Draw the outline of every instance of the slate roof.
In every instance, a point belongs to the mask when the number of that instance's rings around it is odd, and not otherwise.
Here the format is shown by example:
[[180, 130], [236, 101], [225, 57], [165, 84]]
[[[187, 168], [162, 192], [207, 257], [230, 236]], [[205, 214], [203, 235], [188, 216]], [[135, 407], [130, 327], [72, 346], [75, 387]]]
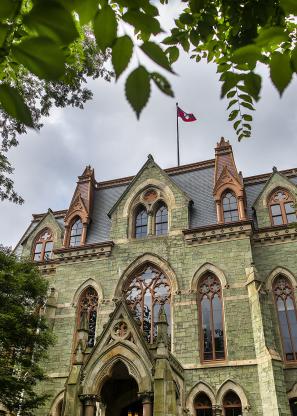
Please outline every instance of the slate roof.
[[[216, 224], [216, 209], [213, 194], [214, 168], [214, 160], [202, 162], [202, 165], [198, 164], [189, 165], [185, 167], [165, 169], [174, 182], [192, 199], [193, 203], [190, 210], [190, 228], [196, 228]], [[88, 228], [86, 243], [91, 244], [110, 240], [109, 231], [110, 233], [111, 221], [107, 214], [127, 188], [133, 177], [98, 183], [94, 193], [93, 219]], [[247, 201], [247, 213], [249, 218], [254, 220], [255, 227], [257, 227], [253, 213], [252, 207], [256, 199], [261, 192], [271, 174], [266, 174], [244, 179]], [[297, 170], [292, 170], [282, 171], [293, 183], [297, 185]], [[21, 241], [27, 236], [38, 223], [42, 216], [34, 215], [34, 219], [22, 238]], [[57, 211], [57, 221], [63, 226], [63, 217], [61, 214], [65, 211]]]

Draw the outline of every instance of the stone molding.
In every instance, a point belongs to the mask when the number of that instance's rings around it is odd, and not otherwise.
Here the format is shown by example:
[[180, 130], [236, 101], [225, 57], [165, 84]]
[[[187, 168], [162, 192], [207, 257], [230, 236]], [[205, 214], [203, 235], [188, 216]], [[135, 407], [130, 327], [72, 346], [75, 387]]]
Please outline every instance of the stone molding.
[[248, 220], [249, 221], [240, 221], [240, 222], [218, 225], [217, 224], [209, 226], [184, 230], [183, 231], [185, 242], [190, 245], [195, 244], [200, 244], [215, 243], [228, 240], [234, 240], [240, 238], [250, 238], [253, 232], [253, 228], [252, 221]]
[[57, 264], [58, 263], [81, 260], [82, 261], [91, 259], [95, 258], [106, 257], [110, 257], [114, 243], [113, 241], [109, 241], [105, 242], [93, 244], [90, 244], [82, 246], [67, 248], [62, 248], [53, 251], [56, 256], [54, 260]]
[[284, 226], [272, 227], [263, 228], [258, 231], [254, 233], [252, 239], [255, 245], [264, 245], [262, 244], [268, 245], [276, 243], [290, 242], [297, 239], [297, 225], [293, 226], [288, 226]]

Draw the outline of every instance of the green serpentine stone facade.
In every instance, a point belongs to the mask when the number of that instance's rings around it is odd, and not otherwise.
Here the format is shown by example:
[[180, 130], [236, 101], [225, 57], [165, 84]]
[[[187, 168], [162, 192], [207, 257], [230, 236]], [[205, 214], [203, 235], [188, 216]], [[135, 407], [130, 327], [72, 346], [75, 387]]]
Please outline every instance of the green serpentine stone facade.
[[[283, 273], [292, 283], [296, 298], [297, 270], [297, 230], [295, 225], [271, 227], [267, 198], [274, 188], [285, 188], [295, 197], [297, 184], [293, 182], [294, 170], [282, 174], [278, 172], [244, 180], [246, 188], [253, 183], [266, 184], [254, 199], [254, 217], [231, 224], [212, 224], [191, 228], [191, 197], [171, 178], [172, 174], [194, 170], [204, 170], [203, 165], [176, 168], [174, 172], [165, 172], [150, 157], [135, 178], [127, 180], [128, 186], [110, 210], [111, 224], [109, 239], [71, 249], [63, 248], [63, 212], [52, 212], [34, 217], [33, 223], [16, 248], [24, 256], [31, 256], [37, 234], [46, 228], [52, 230], [54, 242], [54, 254], [50, 261], [40, 263], [40, 268], [51, 289], [47, 303], [46, 312], [56, 340], [44, 365], [49, 378], [38, 387], [52, 396], [45, 407], [38, 410], [37, 415], [70, 416], [111, 415], [102, 398], [101, 391], [106, 381], [112, 379], [113, 366], [120, 362], [124, 363], [129, 375], [136, 381], [145, 416], [196, 415], [195, 398], [203, 391], [211, 400], [213, 416], [224, 415], [223, 399], [226, 393], [234, 391], [240, 399], [244, 416], [291, 416], [289, 400], [297, 396], [297, 362], [284, 362], [279, 325], [271, 286], [275, 277]], [[168, 277], [171, 287], [171, 352], [167, 346], [165, 324], [158, 324], [159, 338], [153, 345], [148, 345], [129, 309], [121, 297], [122, 287], [136, 269], [146, 264], [155, 266]], [[220, 281], [222, 289], [226, 360], [204, 363], [201, 354], [201, 339], [197, 293], [199, 281], [207, 273], [213, 273]], [[133, 238], [131, 231], [134, 198], [147, 187], [158, 189], [167, 203], [169, 216], [169, 230], [167, 235], [151, 235], [138, 239]], [[96, 328], [96, 344], [91, 348], [83, 347], [77, 352], [77, 307], [80, 295], [90, 285], [99, 293]], [[122, 320], [127, 325], [130, 338], [113, 336], [114, 324]], [[82, 327], [82, 342], [87, 337]], [[214, 166], [214, 160], [208, 164]], [[204, 198], [202, 189], [200, 197]]]

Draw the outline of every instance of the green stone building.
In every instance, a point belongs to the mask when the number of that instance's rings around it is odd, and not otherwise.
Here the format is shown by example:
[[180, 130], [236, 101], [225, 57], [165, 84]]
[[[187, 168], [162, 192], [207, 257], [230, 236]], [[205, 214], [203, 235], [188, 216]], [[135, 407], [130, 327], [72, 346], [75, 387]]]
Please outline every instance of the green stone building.
[[39, 388], [52, 395], [46, 406], [38, 411], [39, 416], [182, 416], [297, 416], [297, 335], [296, 301], [297, 291], [297, 236], [296, 213], [297, 169], [292, 169], [244, 178], [237, 170], [230, 144], [222, 138], [215, 148], [215, 159], [163, 170], [150, 155], [136, 176], [101, 182], [95, 181], [94, 170], [88, 166], [78, 180], [72, 200], [67, 210], [34, 215], [32, 222], [16, 248], [16, 253], [23, 256], [31, 256], [37, 261], [50, 289], [45, 311], [56, 339], [45, 364], [48, 378]]

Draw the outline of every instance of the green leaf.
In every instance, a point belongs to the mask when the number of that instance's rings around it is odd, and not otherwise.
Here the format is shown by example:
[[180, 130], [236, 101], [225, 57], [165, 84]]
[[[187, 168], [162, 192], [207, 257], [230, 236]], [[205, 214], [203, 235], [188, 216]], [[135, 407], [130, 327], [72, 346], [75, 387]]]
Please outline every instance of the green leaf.
[[174, 46], [170, 47], [165, 50], [165, 53], [169, 55], [169, 60], [171, 64], [175, 62], [179, 57], [179, 51], [178, 47]]
[[248, 129], [251, 130], [251, 128], [250, 124], [244, 123], [243, 122], [243, 126]]
[[28, 38], [19, 44], [12, 47], [12, 52], [16, 60], [40, 78], [48, 80], [57, 80], [64, 74], [65, 64], [65, 57], [60, 47], [55, 42], [48, 38], [40, 37], [35, 38]]
[[77, 30], [71, 13], [54, 0], [43, 0], [36, 3], [29, 14], [23, 18], [25, 25], [34, 30], [41, 36], [49, 37], [63, 44], [67, 45], [80, 36]]
[[229, 121], [233, 121], [237, 116], [239, 112], [239, 110], [233, 110], [230, 114], [228, 119]]
[[141, 65], [131, 73], [126, 80], [125, 89], [127, 99], [136, 113], [138, 119], [141, 112], [147, 103], [150, 95], [150, 78], [147, 70]]
[[290, 61], [290, 56], [286, 53], [274, 52], [271, 57], [270, 66], [270, 73], [271, 79], [273, 83], [279, 92], [281, 96], [291, 80], [293, 75], [291, 66]]
[[165, 69], [173, 73], [174, 73], [170, 66], [169, 62], [165, 53], [161, 48], [160, 46], [153, 42], [148, 41], [143, 43], [140, 47], [143, 52], [151, 59], [156, 63]]
[[114, 70], [116, 75], [117, 80], [122, 73], [127, 67], [131, 59], [133, 52], [133, 46], [134, 48], [133, 42], [129, 36], [125, 35], [126, 36], [119, 37], [116, 41], [112, 48], [112, 62]]
[[284, 9], [287, 14], [291, 14], [296, 15], [297, 13], [297, 5], [296, 0], [280, 0], [280, 6]]
[[174, 45], [178, 43], [178, 40], [174, 37], [176, 36], [170, 36], [166, 37], [165, 39], [163, 39], [162, 43], [165, 45]]
[[252, 121], [253, 119], [253, 117], [252, 116], [248, 114], [244, 114], [243, 117], [244, 120], [247, 121]]
[[107, 47], [111, 47], [116, 38], [117, 34], [117, 21], [115, 13], [110, 6], [105, 6], [99, 11], [97, 13], [94, 19], [93, 24], [94, 32], [96, 39], [97, 44], [102, 51], [105, 51]]
[[191, 9], [193, 13], [199, 13], [202, 8], [203, 8], [205, 1], [203, 0], [190, 0], [189, 5], [190, 5], [190, 9]]
[[259, 59], [261, 56], [261, 52], [259, 48], [257, 46], [253, 45], [247, 45], [236, 50], [234, 53], [232, 57], [232, 61], [236, 63], [241, 64], [247, 63], [251, 65], [255, 65], [255, 64]]
[[236, 90], [233, 90], [228, 92], [226, 97], [229, 98], [231, 98], [235, 96], [236, 92]]
[[241, 94], [240, 93], [239, 98], [250, 103], [251, 105], [253, 102], [252, 97], [246, 94]]
[[9, 25], [1, 23], [0, 24], [0, 46], [1, 48], [6, 38], [7, 33], [9, 29]]
[[184, 24], [185, 25], [192, 25], [194, 22], [195, 21], [192, 15], [188, 13], [182, 13], [179, 17], [180, 22]]
[[33, 127], [33, 123], [31, 114], [29, 109], [25, 103], [23, 98], [20, 94], [17, 89], [12, 87], [7, 84], [0, 84], [0, 102], [3, 108], [8, 114], [14, 118], [19, 122], [23, 123], [29, 127]]
[[237, 120], [239, 121], [236, 121], [233, 125], [234, 130], [237, 130], [238, 127], [241, 122], [241, 120]]
[[291, 56], [291, 60], [292, 66], [295, 72], [297, 73], [297, 47], [295, 47], [295, 48], [292, 52]]
[[237, 85], [241, 78], [239, 75], [232, 72], [224, 72], [221, 76], [220, 80], [224, 81], [221, 90], [221, 98], [225, 97], [225, 96], [227, 93], [229, 91]]
[[126, 22], [132, 25], [136, 30], [137, 31], [145, 32], [145, 33], [157, 35], [158, 33], [162, 32], [159, 21], [153, 17], [143, 13], [139, 11], [129, 10], [128, 12], [123, 15], [122, 19]]
[[89, 22], [93, 19], [95, 15], [98, 10], [98, 0], [78, 0], [80, 1], [76, 1], [75, 9], [79, 15], [80, 23], [83, 25]]
[[274, 44], [278, 44], [280, 43], [288, 40], [288, 36], [284, 31], [284, 29], [280, 27], [275, 26], [266, 29], [262, 29], [259, 33], [258, 37], [256, 39], [256, 44], [260, 47], [265, 47]]
[[243, 89], [244, 92], [248, 92], [257, 102], [259, 99], [259, 95], [261, 88], [261, 82], [262, 80], [260, 76], [252, 72], [247, 74], [244, 77], [244, 81], [245, 89]]
[[156, 72], [154, 72], [150, 74], [152, 79], [158, 88], [164, 93], [169, 96], [174, 97], [174, 93], [173, 92], [170, 84], [166, 78], [160, 74]]
[[247, 108], [252, 111], [253, 111], [255, 110], [253, 106], [249, 103], [245, 102], [240, 102], [240, 106], [241, 105], [246, 108]]
[[234, 100], [231, 100], [227, 108], [227, 110], [231, 107], [236, 103], [239, 101], [236, 99], [232, 99]]
[[19, 2], [17, 1], [19, 0], [1, 0], [0, 3], [0, 13], [1, 19], [7, 19], [13, 16], [14, 13]]

